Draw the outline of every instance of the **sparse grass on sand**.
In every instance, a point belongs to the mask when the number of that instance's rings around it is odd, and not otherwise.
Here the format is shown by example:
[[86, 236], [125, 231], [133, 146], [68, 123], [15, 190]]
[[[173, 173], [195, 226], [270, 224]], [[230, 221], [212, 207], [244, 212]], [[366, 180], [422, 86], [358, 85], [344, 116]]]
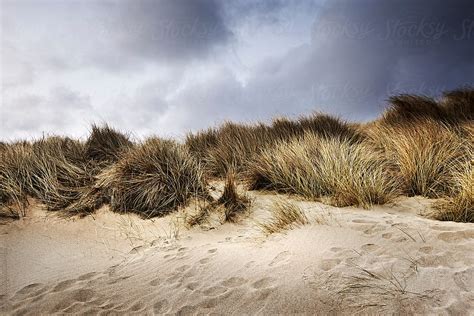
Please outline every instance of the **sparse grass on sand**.
[[239, 193], [236, 182], [234, 173], [231, 170], [227, 175], [222, 195], [216, 200], [209, 199], [205, 201], [201, 200], [197, 203], [195, 213], [187, 216], [187, 224], [191, 227], [205, 223], [214, 212], [222, 218], [221, 222], [238, 222], [241, 217], [249, 210], [251, 204], [251, 200], [247, 195]]
[[306, 216], [303, 210], [297, 205], [293, 203], [286, 201], [282, 200], [275, 203], [273, 209], [273, 217], [265, 222], [259, 223], [258, 226], [264, 233], [268, 235], [276, 233], [280, 233], [292, 228], [303, 225], [309, 224], [308, 218]]

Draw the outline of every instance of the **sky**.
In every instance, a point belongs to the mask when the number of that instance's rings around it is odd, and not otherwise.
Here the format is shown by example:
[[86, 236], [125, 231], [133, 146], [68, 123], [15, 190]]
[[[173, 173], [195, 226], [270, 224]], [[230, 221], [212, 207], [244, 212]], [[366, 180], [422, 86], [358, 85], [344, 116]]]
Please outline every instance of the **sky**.
[[444, 91], [474, 84], [474, 0], [295, 0], [291, 1], [203, 0], [0, 0], [1, 70], [0, 139], [11, 140], [55, 134], [86, 138], [92, 123], [107, 123], [138, 138], [154, 135], [182, 138], [186, 133], [217, 125], [227, 120], [242, 122], [267, 121], [282, 115], [293, 117], [318, 112], [329, 113], [350, 121], [366, 121], [375, 118], [387, 107], [387, 99], [391, 94], [410, 93], [438, 96]]

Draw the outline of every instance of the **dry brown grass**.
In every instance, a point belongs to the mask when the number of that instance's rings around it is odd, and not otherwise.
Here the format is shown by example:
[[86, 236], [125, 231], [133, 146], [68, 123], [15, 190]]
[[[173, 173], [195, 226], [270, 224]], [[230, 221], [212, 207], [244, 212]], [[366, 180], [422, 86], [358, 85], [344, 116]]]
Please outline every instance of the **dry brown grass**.
[[222, 195], [216, 201], [211, 198], [204, 200], [198, 200], [194, 210], [197, 212], [188, 215], [186, 219], [187, 225], [191, 227], [208, 222], [208, 220], [213, 214], [217, 215], [221, 224], [225, 222], [237, 222], [250, 210], [251, 200], [246, 194], [239, 193], [238, 190], [235, 178], [235, 174], [233, 172], [229, 172], [226, 179]]
[[456, 90], [445, 92], [441, 100], [436, 100], [426, 96], [408, 95], [406, 94], [390, 97], [390, 107], [383, 115], [381, 121], [385, 124], [389, 125], [412, 124], [416, 124], [421, 120], [427, 119], [432, 120], [446, 124], [457, 124], [464, 121], [472, 121], [474, 118], [474, 88], [461, 88]]
[[225, 177], [229, 171], [235, 171], [238, 175], [247, 169], [248, 164], [254, 156], [260, 153], [264, 148], [272, 146], [278, 142], [301, 137], [307, 132], [311, 132], [325, 138], [339, 137], [355, 139], [363, 136], [354, 128], [340, 120], [327, 115], [316, 114], [300, 118], [296, 120], [290, 120], [286, 118], [275, 119], [270, 126], [262, 123], [252, 124], [237, 124], [228, 122], [216, 129], [211, 129], [187, 136], [186, 143], [191, 152], [196, 157], [202, 162], [207, 173], [214, 177]]
[[371, 134], [376, 145], [383, 149], [387, 158], [393, 162], [399, 170], [403, 182], [403, 186], [408, 195], [421, 195], [434, 198], [453, 194], [454, 182], [454, 174], [465, 161], [470, 158], [467, 151], [469, 145], [465, 138], [460, 136], [455, 127], [451, 127], [439, 122], [429, 119], [419, 120], [415, 125], [396, 125], [392, 126], [380, 124], [372, 129]]
[[223, 206], [225, 211], [224, 214], [225, 215], [224, 220], [230, 222], [235, 222], [238, 220], [239, 216], [246, 212], [249, 208], [251, 201], [246, 195], [240, 194], [237, 191], [237, 186], [235, 182], [235, 175], [231, 170], [227, 175], [223, 193], [221, 197], [217, 200], [217, 204]]
[[341, 206], [354, 205], [368, 207], [374, 204], [383, 204], [393, 199], [399, 192], [399, 183], [393, 165], [387, 161], [381, 153], [367, 143], [354, 141], [351, 139], [325, 138], [312, 134], [307, 134], [303, 138], [281, 143], [274, 148], [265, 150], [257, 156], [249, 167], [247, 181], [251, 189], [270, 189], [282, 192], [302, 195], [311, 199], [316, 199], [323, 196], [329, 196], [334, 204]]
[[274, 203], [272, 217], [269, 221], [258, 224], [259, 228], [267, 235], [276, 233], [280, 233], [293, 228], [304, 225], [309, 224], [308, 218], [306, 216], [304, 212], [300, 207], [293, 203], [286, 201], [282, 200]]
[[109, 165], [117, 161], [123, 152], [133, 146], [133, 143], [130, 141], [128, 136], [119, 132], [105, 124], [102, 126], [92, 125], [91, 133], [85, 144], [85, 155], [86, 159], [93, 162], [101, 167]]
[[101, 187], [107, 187], [111, 194], [111, 208], [116, 211], [123, 212], [135, 212], [147, 217], [161, 215], [169, 211], [185, 205], [191, 197], [202, 195], [206, 194], [205, 184], [200, 166], [184, 147], [172, 141], [152, 138], [132, 150], [125, 153], [119, 161], [100, 175]]
[[[465, 166], [455, 174], [456, 191], [457, 193], [453, 196], [438, 202], [434, 206], [436, 210], [434, 217], [439, 220], [462, 222], [474, 222], [474, 159], [465, 163]], [[471, 157], [474, 157], [474, 150], [473, 152]]]
[[0, 152], [0, 193], [2, 204], [7, 205], [15, 205], [20, 209], [25, 209], [27, 204], [27, 199], [28, 195], [31, 191], [32, 184], [31, 169], [31, 163], [33, 155], [33, 151], [31, 145], [25, 142], [11, 144]]
[[[365, 124], [349, 124], [327, 115], [316, 114], [296, 119], [278, 118], [270, 124], [237, 124], [228, 122], [219, 127], [188, 135], [184, 146], [167, 140], [152, 139], [135, 146], [127, 136], [105, 125], [100, 127], [93, 124], [90, 136], [85, 143], [62, 137], [46, 137], [34, 142], [0, 143], [0, 209], [19, 216], [28, 207], [28, 197], [36, 198], [50, 210], [61, 210], [68, 214], [87, 214], [109, 202], [114, 210], [137, 212], [145, 216], [155, 216], [184, 205], [193, 197], [204, 198], [212, 207], [202, 212], [203, 217], [214, 208], [225, 211], [225, 220], [232, 221], [248, 207], [248, 198], [237, 193], [235, 179], [245, 179], [251, 189], [266, 189], [301, 195], [311, 199], [329, 197], [330, 203], [340, 206], [357, 205], [366, 208], [374, 204], [387, 203], [399, 194], [416, 195], [445, 199], [438, 204], [438, 219], [472, 221], [472, 166], [474, 142], [474, 88], [463, 88], [445, 93], [439, 101], [425, 96], [401, 95], [390, 98], [391, 106], [381, 119]], [[227, 177], [223, 196], [217, 201], [209, 202], [203, 174], [214, 177]]]

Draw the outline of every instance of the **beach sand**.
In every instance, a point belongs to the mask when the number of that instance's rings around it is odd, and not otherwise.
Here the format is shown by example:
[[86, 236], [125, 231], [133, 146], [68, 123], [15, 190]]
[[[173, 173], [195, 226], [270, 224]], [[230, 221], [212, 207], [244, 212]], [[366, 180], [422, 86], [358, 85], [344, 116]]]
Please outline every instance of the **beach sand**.
[[[426, 218], [423, 214], [429, 212], [432, 201], [420, 197], [400, 198], [394, 203], [365, 210], [353, 207], [339, 208], [286, 196], [269, 193], [249, 192], [252, 202], [251, 211], [240, 222], [220, 224], [217, 220], [202, 227], [186, 228], [183, 224], [184, 210], [159, 218], [144, 220], [133, 214], [115, 214], [104, 207], [91, 216], [80, 219], [64, 219], [42, 209], [40, 205], [33, 205], [24, 219], [0, 225], [2, 257], [1, 296], [2, 314], [90, 313], [95, 314], [279, 314], [355, 314], [378, 313], [423, 314], [474, 314], [474, 224], [441, 222]], [[259, 224], [271, 217], [274, 202], [281, 199], [293, 202], [303, 208], [311, 224], [268, 236], [261, 231]]]

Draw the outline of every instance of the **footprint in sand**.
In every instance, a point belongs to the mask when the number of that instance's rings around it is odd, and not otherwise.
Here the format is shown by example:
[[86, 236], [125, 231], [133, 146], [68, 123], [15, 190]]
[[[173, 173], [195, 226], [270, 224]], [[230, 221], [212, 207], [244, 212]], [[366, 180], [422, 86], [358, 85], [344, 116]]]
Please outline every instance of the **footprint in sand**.
[[457, 272], [453, 275], [453, 279], [457, 286], [462, 290], [468, 292], [466, 291], [471, 291], [474, 287], [474, 268], [469, 268], [463, 271]]
[[178, 274], [175, 274], [166, 279], [166, 283], [170, 284], [174, 284], [180, 277], [180, 274], [176, 273]]
[[388, 239], [392, 238], [392, 233], [385, 233], [381, 235], [383, 237], [381, 238]]
[[212, 248], [214, 249], [209, 249], [208, 252], [209, 253], [213, 254], [217, 252], [217, 248]]
[[338, 265], [341, 261], [340, 259], [323, 259], [319, 265], [319, 268], [324, 271], [328, 271], [331, 270]]
[[181, 307], [179, 311], [178, 310], [177, 315], [195, 315], [198, 310], [199, 309], [195, 306], [190, 305], [186, 305], [182, 307]]
[[199, 261], [200, 264], [206, 264], [210, 262], [210, 258], [206, 257], [207, 258], [204, 258], [200, 260]]
[[458, 229], [455, 227], [445, 226], [433, 225], [429, 227], [433, 230], [444, 231], [455, 231]]
[[43, 284], [37, 283], [33, 283], [24, 287], [15, 293], [17, 294], [24, 295], [29, 294], [38, 290], [42, 285]]
[[269, 289], [263, 289], [258, 291], [255, 296], [255, 300], [257, 301], [261, 301], [267, 299], [270, 294], [272, 294], [273, 290], [272, 288], [267, 288]]
[[181, 272], [183, 272], [190, 268], [190, 266], [188, 265], [183, 265], [181, 266], [177, 268], [176, 267], [176, 271]]
[[63, 291], [70, 288], [71, 287], [78, 281], [70, 279], [68, 280], [62, 281], [57, 284], [52, 290], [52, 292], [56, 292]]
[[160, 284], [160, 280], [161, 279], [157, 278], [149, 282], [149, 285], [154, 286], [158, 286]]
[[269, 266], [275, 266], [280, 265], [286, 262], [290, 257], [290, 253], [289, 251], [285, 251], [280, 253], [276, 256], [274, 258], [270, 263]]
[[187, 284], [186, 287], [188, 289], [193, 291], [197, 289], [199, 286], [200, 285], [199, 282], [191, 282]]
[[249, 268], [253, 267], [256, 263], [255, 261], [252, 261], [248, 262], [243, 266], [248, 269]]
[[242, 285], [247, 282], [247, 280], [243, 278], [239, 277], [232, 277], [222, 282], [221, 284], [227, 287], [236, 287]]
[[143, 302], [141, 301], [139, 301], [135, 303], [130, 307], [130, 311], [134, 312], [138, 312], [142, 310], [145, 306]]
[[199, 305], [200, 308], [213, 308], [217, 306], [219, 302], [219, 298], [207, 298], [200, 304]]
[[432, 252], [433, 248], [432, 246], [423, 246], [425, 247], [421, 247], [420, 246], [419, 251], [426, 254], [430, 254]]
[[153, 305], [153, 312], [156, 314], [165, 313], [169, 308], [169, 303], [167, 299], [161, 299]]
[[251, 286], [256, 289], [261, 289], [270, 287], [273, 283], [274, 283], [275, 279], [270, 277], [265, 277], [253, 283], [252, 284]]
[[365, 244], [361, 246], [361, 249], [367, 252], [372, 252], [380, 247], [374, 244], [368, 243], [369, 244]]
[[203, 294], [207, 296], [215, 296], [220, 295], [226, 292], [227, 290], [227, 288], [222, 286], [212, 286], [202, 291]]
[[87, 302], [93, 299], [95, 295], [95, 293], [93, 290], [89, 289], [80, 289], [71, 292], [72, 296], [72, 297], [75, 301], [82, 302]]
[[466, 230], [464, 231], [450, 232], [446, 232], [440, 233], [437, 238], [446, 242], [452, 242], [459, 241], [463, 239], [473, 239], [474, 237], [474, 230]]

